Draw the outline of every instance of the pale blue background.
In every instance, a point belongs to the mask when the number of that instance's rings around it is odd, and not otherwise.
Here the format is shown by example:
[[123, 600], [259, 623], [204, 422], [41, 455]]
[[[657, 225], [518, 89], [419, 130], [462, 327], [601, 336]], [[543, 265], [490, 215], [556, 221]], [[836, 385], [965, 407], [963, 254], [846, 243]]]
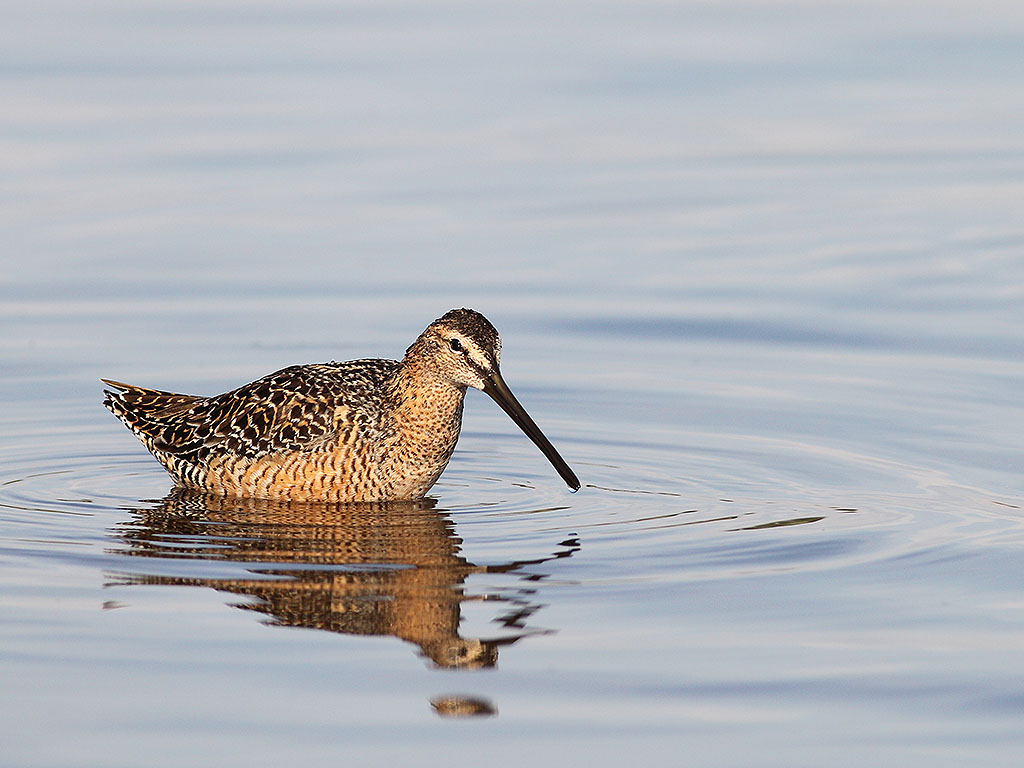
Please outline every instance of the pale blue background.
[[[743, 766], [1018, 766], [1024, 756], [1024, 526], [1024, 408], [1024, 15], [1018, 2], [450, 2], [42, 2], [0, 9], [0, 686], [0, 744], [10, 766], [334, 765], [572, 763]], [[141, 499], [162, 498], [169, 480], [99, 404], [98, 376], [211, 395], [293, 362], [399, 355], [430, 319], [463, 304], [484, 311], [503, 332], [505, 377], [588, 486], [574, 497], [494, 405], [471, 391], [460, 449], [434, 495], [452, 514], [468, 560], [489, 564], [544, 556], [576, 534], [579, 552], [535, 569], [538, 581], [495, 575], [470, 579], [469, 594], [514, 597], [529, 584], [534, 634], [503, 650], [497, 671], [456, 674], [431, 669], [400, 641], [265, 627], [213, 589], [116, 586], [117, 574], [172, 571], [213, 578], [232, 569], [223, 563], [126, 559], [115, 533]], [[492, 700], [496, 719], [439, 721], [427, 700], [453, 690]], [[465, 634], [493, 634], [494, 609], [487, 601], [465, 604]], [[741, 530], [814, 517], [815, 523]]]

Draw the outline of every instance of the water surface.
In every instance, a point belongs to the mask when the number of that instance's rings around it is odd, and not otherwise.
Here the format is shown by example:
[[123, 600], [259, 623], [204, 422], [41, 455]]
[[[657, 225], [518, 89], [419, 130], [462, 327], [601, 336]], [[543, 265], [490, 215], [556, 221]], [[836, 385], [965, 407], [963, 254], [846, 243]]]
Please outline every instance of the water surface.
[[[10, 766], [336, 764], [557, 763], [747, 766], [841, 765], [1018, 766], [1024, 754], [1024, 411], [1023, 20], [1014, 3], [971, 5], [748, 3], [269, 4], [226, 0], [202, 5], [46, 2], [2, 11], [9, 41], [0, 57], [3, 240], [0, 256], [0, 741]], [[585, 485], [572, 495], [536, 449], [484, 395], [469, 392], [460, 449], [423, 503], [356, 508], [235, 502], [176, 492], [162, 469], [101, 405], [100, 376], [188, 393], [217, 394], [292, 363], [400, 354], [430, 320], [458, 305], [482, 310], [502, 331], [504, 377]]]

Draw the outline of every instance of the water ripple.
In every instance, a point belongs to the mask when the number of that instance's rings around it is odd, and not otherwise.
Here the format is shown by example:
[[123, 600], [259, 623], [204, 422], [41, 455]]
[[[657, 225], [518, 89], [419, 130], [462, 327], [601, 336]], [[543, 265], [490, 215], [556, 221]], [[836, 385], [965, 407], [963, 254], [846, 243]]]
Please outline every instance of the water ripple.
[[[465, 556], [493, 575], [503, 569], [529, 571], [529, 563], [542, 564], [566, 541], [577, 555], [562, 576], [576, 585], [742, 578], [759, 573], [810, 572], [868, 564], [940, 557], [943, 546], [982, 546], [1024, 538], [1020, 500], [993, 497], [986, 492], [952, 484], [936, 473], [855, 453], [791, 441], [736, 439], [731, 443], [717, 435], [718, 472], [700, 480], [678, 474], [712, 466], [709, 458], [690, 446], [667, 451], [661, 446], [633, 444], [628, 460], [613, 464], [586, 456], [588, 450], [608, 454], [607, 444], [571, 445], [585, 488], [570, 496], [536, 464], [537, 476], [511, 473], [530, 464], [515, 441], [494, 451], [469, 450], [458, 455], [430, 498], [431, 514], [442, 516]], [[69, 457], [39, 452], [5, 464], [0, 479], [0, 512], [7, 548], [50, 549], [53, 556], [87, 544], [104, 569], [126, 554], [189, 561], [173, 566], [173, 578], [223, 578], [226, 561], [235, 560], [251, 571], [276, 562], [271, 549], [249, 549], [241, 560], [237, 552], [246, 536], [215, 519], [199, 520], [214, 507], [168, 508], [170, 483], [162, 471], [145, 455], [83, 454]], [[778, 466], [807, 466], [808, 461], [825, 462], [818, 474], [863, 477], [868, 470], [902, 491], [838, 490], [782, 482], [786, 495], [767, 499], [762, 475]], [[305, 519], [305, 538], [293, 542], [290, 569], [319, 568], [311, 542], [321, 535], [336, 543], [358, 521], [349, 512], [323, 511]], [[166, 574], [164, 569], [118, 561], [116, 569], [135, 574]], [[149, 533], [141, 538], [133, 527], [148, 519]], [[158, 510], [165, 527], [152, 526]], [[278, 524], [290, 518], [280, 509]], [[333, 567], [348, 566], [342, 556]]]

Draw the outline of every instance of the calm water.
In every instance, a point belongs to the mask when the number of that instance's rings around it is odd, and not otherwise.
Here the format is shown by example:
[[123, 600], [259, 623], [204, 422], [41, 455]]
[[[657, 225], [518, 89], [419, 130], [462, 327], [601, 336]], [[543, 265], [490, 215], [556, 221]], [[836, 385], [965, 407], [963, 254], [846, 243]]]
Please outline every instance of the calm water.
[[[1024, 23], [1019, 3], [373, 3], [43, 3], [0, 10], [0, 222], [0, 741], [5, 767], [528, 764], [767, 766], [1018, 766], [1024, 758]], [[504, 376], [585, 484], [571, 495], [535, 448], [485, 396], [470, 391], [460, 450], [426, 502], [383, 509], [232, 503], [175, 493], [162, 469], [101, 406], [98, 376], [211, 395], [292, 363], [400, 354], [429, 321], [456, 305], [484, 311], [504, 334]]]

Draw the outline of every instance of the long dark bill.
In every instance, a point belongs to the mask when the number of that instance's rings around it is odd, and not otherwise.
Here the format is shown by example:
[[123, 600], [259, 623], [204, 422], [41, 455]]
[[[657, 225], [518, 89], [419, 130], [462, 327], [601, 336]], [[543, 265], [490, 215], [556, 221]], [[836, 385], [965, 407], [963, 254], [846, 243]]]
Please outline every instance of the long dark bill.
[[482, 390], [497, 403], [538, 447], [573, 492], [580, 488], [580, 483], [573, 470], [569, 467], [505, 384], [499, 372], [494, 371]]

